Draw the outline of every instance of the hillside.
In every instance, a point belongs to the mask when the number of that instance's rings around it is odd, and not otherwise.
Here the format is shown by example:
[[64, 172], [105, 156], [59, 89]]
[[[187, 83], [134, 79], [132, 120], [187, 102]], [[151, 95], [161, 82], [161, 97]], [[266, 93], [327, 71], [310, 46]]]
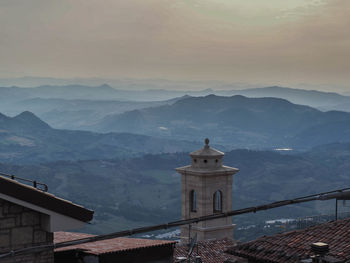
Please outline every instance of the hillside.
[[127, 157], [135, 155], [147, 153], [176, 152], [186, 151], [200, 144], [182, 141], [178, 141], [125, 133], [114, 133], [102, 134], [84, 131], [75, 131], [54, 129], [30, 112], [24, 112], [14, 117], [10, 118], [0, 113], [0, 162], [20, 163], [43, 162], [61, 160], [73, 160], [100, 159], [120, 157]]
[[[350, 141], [350, 113], [333, 111], [329, 112], [323, 112], [307, 106], [293, 104], [286, 100], [275, 98], [249, 98], [241, 96], [224, 97], [212, 95], [203, 97], [192, 97], [180, 100], [173, 104], [131, 111], [120, 114], [108, 116], [102, 121], [89, 128], [102, 132], [135, 132], [147, 135], [168, 137], [185, 140], [195, 140], [199, 137], [213, 137], [220, 144], [235, 148], [239, 147], [248, 148], [286, 148], [306, 149], [321, 144], [335, 142]], [[332, 129], [332, 133], [324, 132]]]
[[131, 101], [101, 100], [78, 100], [33, 98], [33, 99], [20, 100], [13, 102], [9, 105], [2, 103], [0, 106], [0, 111], [9, 115], [13, 116], [25, 111], [30, 111], [48, 123], [53, 127], [61, 129], [78, 129], [84, 126], [90, 125], [110, 114], [117, 114], [136, 109], [142, 109], [142, 108], [159, 106], [173, 103], [181, 98], [176, 98], [172, 100], [166, 101], [139, 102]]
[[123, 93], [129, 92], [114, 89], [106, 85], [95, 87], [90, 87], [75, 85], [63, 86], [58, 87], [52, 86], [45, 86], [34, 88], [20, 88], [16, 87], [8, 88], [0, 88], [0, 112], [10, 116], [14, 116], [19, 114], [24, 111], [30, 111], [55, 128], [62, 129], [73, 129], [78, 130], [84, 127], [95, 124], [98, 121], [111, 114], [119, 114], [128, 111], [150, 107], [172, 104], [185, 97], [172, 97], [171, 99], [158, 101], [154, 98], [150, 98], [150, 101], [139, 101], [125, 100]]
[[[148, 225], [178, 219], [180, 215], [181, 194], [180, 185], [180, 175], [175, 172], [174, 168], [188, 164], [190, 159], [187, 153], [148, 155], [126, 160], [122, 159], [79, 161], [62, 161], [37, 165], [23, 166], [0, 164], [0, 171], [11, 173], [27, 178], [37, 179], [48, 184], [50, 191], [60, 196], [79, 203], [96, 210], [95, 221], [89, 226], [88, 231], [98, 233], [113, 231], [144, 225]], [[326, 149], [331, 146], [323, 146], [308, 153], [293, 155], [280, 154], [275, 152], [261, 151], [235, 150], [227, 153], [224, 158], [224, 164], [239, 168], [240, 172], [234, 176], [234, 185], [233, 198], [234, 208], [238, 208], [260, 204], [349, 186], [350, 170], [350, 144], [345, 145], [332, 146], [334, 151], [344, 152], [337, 155], [329, 154]], [[318, 214], [334, 213], [334, 202], [316, 202], [305, 205], [301, 205], [276, 209], [258, 213], [253, 216], [237, 217], [235, 223], [253, 224], [262, 220], [278, 218], [286, 218]]]

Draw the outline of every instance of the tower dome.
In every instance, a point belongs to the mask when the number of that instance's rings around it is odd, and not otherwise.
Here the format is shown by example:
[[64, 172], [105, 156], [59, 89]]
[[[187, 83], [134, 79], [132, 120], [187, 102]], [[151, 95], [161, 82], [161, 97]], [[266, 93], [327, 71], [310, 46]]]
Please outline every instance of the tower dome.
[[205, 140], [205, 146], [201, 149], [191, 152], [190, 155], [192, 159], [192, 162], [191, 167], [195, 169], [200, 169], [207, 170], [216, 169], [222, 167], [222, 159], [224, 155], [224, 153], [209, 146], [209, 140], [207, 137]]

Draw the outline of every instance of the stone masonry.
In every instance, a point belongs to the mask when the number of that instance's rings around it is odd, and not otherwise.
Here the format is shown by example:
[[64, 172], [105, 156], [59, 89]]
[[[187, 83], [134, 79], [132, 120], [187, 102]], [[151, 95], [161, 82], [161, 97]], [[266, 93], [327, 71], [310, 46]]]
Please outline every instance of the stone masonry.
[[[21, 206], [15, 204], [4, 200], [0, 199], [0, 254], [14, 250], [27, 247], [34, 246], [53, 244], [53, 233], [51, 233], [46, 230], [49, 222], [49, 216]], [[21, 262], [32, 263], [54, 263], [54, 258], [53, 249], [43, 252], [24, 255], [20, 255], [0, 260], [3, 263], [17, 263]]]

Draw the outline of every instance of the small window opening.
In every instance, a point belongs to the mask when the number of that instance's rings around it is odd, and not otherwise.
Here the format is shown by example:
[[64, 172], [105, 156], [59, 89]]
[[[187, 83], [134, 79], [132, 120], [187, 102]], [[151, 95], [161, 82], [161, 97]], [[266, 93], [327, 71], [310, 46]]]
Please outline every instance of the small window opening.
[[213, 198], [213, 212], [215, 213], [222, 212], [222, 192], [219, 190], [218, 190], [214, 193]]
[[196, 192], [193, 190], [191, 190], [190, 193], [190, 210], [191, 212], [195, 212], [197, 211], [196, 204]]
[[207, 163], [207, 160], [204, 160], [204, 163]]

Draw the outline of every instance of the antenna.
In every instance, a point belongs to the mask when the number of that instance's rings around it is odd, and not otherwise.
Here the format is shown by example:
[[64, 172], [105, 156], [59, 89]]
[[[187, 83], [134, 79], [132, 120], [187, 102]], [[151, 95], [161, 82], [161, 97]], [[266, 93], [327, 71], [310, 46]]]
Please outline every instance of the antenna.
[[187, 255], [188, 259], [192, 254], [195, 246], [196, 246], [197, 242], [197, 232], [193, 238], [192, 238], [190, 243], [189, 245], [189, 249], [188, 256]]

